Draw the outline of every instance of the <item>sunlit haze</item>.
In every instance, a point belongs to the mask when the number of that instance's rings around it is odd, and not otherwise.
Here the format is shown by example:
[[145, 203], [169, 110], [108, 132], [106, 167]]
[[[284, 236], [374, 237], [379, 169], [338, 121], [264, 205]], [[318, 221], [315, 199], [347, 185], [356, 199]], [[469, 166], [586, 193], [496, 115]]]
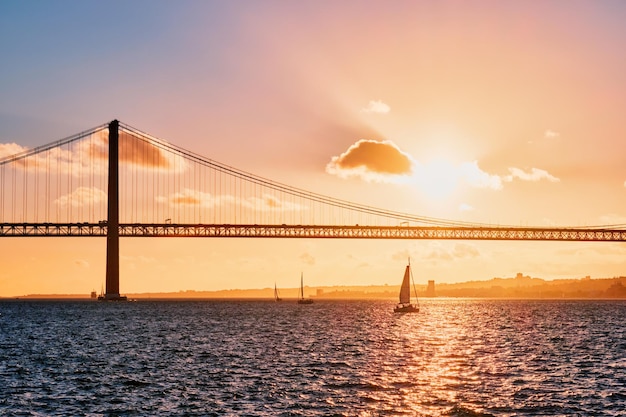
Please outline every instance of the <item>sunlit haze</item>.
[[[116, 119], [192, 152], [284, 184], [360, 204], [429, 217], [495, 225], [555, 227], [626, 224], [626, 1], [393, 1], [246, 1], [62, 1], [3, 1], [0, 5], [0, 158], [58, 140]], [[399, 284], [409, 256], [417, 283], [448, 283], [525, 275], [547, 279], [591, 277], [602, 278], [626, 275], [626, 246], [616, 243], [305, 239], [121, 238], [120, 289], [121, 293], [260, 288], [297, 288], [302, 271], [308, 286]], [[0, 238], [0, 295], [86, 293], [103, 287], [107, 245], [105, 238], [6, 238]], [[145, 161], [164, 170], [174, 163], [149, 155]], [[74, 190], [75, 198], [105, 199], [85, 188]]]

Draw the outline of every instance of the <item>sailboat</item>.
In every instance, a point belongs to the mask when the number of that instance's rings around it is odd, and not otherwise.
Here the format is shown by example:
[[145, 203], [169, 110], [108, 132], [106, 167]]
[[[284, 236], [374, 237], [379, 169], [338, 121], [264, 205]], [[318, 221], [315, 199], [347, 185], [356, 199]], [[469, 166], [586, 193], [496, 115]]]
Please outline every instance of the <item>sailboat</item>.
[[[412, 275], [410, 264], [410, 258], [406, 267], [400, 291], [399, 298], [399, 302], [394, 309], [394, 312], [403, 313], [415, 312], [419, 312], [419, 306], [416, 304], [411, 304], [410, 297], [410, 289], [411, 285]], [[417, 294], [414, 286], [415, 297], [417, 303]]]
[[313, 300], [309, 298], [305, 299], [304, 296], [303, 278], [303, 274], [301, 272], [301, 280], [300, 297], [298, 300], [298, 304], [312, 304], [313, 302]]
[[274, 300], [277, 302], [282, 301], [282, 299], [279, 295], [276, 285], [275, 283], [274, 296]]

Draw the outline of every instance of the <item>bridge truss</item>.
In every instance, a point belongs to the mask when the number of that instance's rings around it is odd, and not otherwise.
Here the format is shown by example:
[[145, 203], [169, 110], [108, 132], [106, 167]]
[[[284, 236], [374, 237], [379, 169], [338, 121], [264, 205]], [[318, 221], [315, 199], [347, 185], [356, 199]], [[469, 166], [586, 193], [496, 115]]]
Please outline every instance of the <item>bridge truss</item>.
[[[119, 224], [119, 237], [193, 237], [216, 238], [314, 238], [341, 239], [416, 239], [461, 240], [509, 240], [532, 241], [553, 241], [622, 242], [626, 241], [626, 230], [616, 229], [577, 228], [469, 227], [403, 226], [377, 226], [299, 225], [198, 224], [197, 224]], [[108, 229], [106, 222], [100, 223], [8, 223], [0, 224], [0, 237], [26, 237], [31, 236], [46, 237], [106, 237]]]

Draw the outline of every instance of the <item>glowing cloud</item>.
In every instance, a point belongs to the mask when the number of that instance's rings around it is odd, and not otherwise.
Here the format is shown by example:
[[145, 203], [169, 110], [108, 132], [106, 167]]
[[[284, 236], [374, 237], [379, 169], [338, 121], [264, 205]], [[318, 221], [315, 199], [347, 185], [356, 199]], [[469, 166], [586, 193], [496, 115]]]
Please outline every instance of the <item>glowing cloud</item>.
[[488, 188], [496, 190], [502, 189], [502, 179], [497, 175], [493, 175], [486, 172], [479, 168], [477, 161], [463, 163], [459, 168], [459, 176], [469, 185], [478, 188]]
[[74, 261], [75, 265], [76, 265], [83, 268], [89, 268], [90, 266], [89, 262], [87, 260], [81, 259], [77, 259]]
[[480, 256], [479, 250], [474, 246], [470, 244], [464, 243], [457, 243], [454, 247], [452, 252], [455, 258], [459, 259], [468, 258], [475, 258]]
[[181, 191], [173, 193], [168, 196], [160, 196], [156, 197], [156, 202], [169, 205], [170, 207], [183, 206], [198, 206], [204, 208], [210, 208], [232, 204], [238, 204], [247, 210], [261, 212], [277, 212], [298, 211], [307, 210], [307, 207], [301, 205], [287, 200], [282, 200], [274, 196], [267, 194], [257, 197], [248, 197], [244, 200], [240, 200], [232, 195], [215, 195], [204, 192], [186, 188]]
[[[120, 163], [130, 165], [141, 168], [148, 168], [152, 169], [157, 168], [163, 171], [172, 170], [179, 172], [186, 169], [186, 164], [183, 157], [177, 154], [170, 152], [166, 152], [146, 140], [142, 139], [127, 132], [121, 131], [119, 139], [119, 159]], [[87, 144], [85, 150], [90, 156], [106, 160], [108, 157], [108, 130], [103, 130], [100, 135], [99, 140]]]
[[302, 262], [308, 265], [314, 265], [315, 263], [315, 259], [311, 254], [307, 253], [302, 253], [299, 258]]
[[544, 132], [544, 137], [549, 139], [556, 138], [560, 136], [560, 133], [549, 129]]
[[276, 212], [299, 211], [308, 210], [305, 206], [286, 200], [282, 200], [272, 195], [266, 194], [260, 197], [249, 197], [243, 202], [243, 206], [251, 210], [265, 212]]
[[466, 259], [479, 258], [481, 255], [480, 251], [472, 244], [462, 243], [456, 243], [452, 245], [438, 243], [434, 243], [430, 245], [428, 252], [423, 254], [422, 259], [428, 260], [435, 263], [439, 261], [444, 261], [449, 262], [458, 261]]
[[390, 106], [383, 102], [379, 100], [370, 100], [367, 107], [363, 108], [361, 111], [365, 113], [373, 113], [386, 114], [390, 112]]
[[[89, 139], [85, 139], [69, 146], [63, 146], [54, 148], [14, 160], [9, 163], [23, 170], [30, 172], [36, 172], [55, 171], [78, 177], [87, 173], [100, 172], [100, 170], [106, 166], [106, 154], [104, 160], [97, 156], [94, 158], [89, 158], [89, 149], [90, 143], [99, 142], [98, 131]], [[30, 149], [13, 143], [8, 144], [0, 144], [0, 159], [30, 151]]]
[[119, 143], [119, 161], [144, 167], [153, 168], [160, 168], [167, 169], [173, 166], [171, 160], [164, 154], [162, 150], [157, 148], [150, 143], [139, 139], [131, 135], [121, 135]]
[[[95, 132], [91, 135], [67, 146], [57, 147], [16, 160], [13, 163], [20, 168], [31, 172], [42, 171], [57, 171], [77, 177], [100, 172], [107, 168], [108, 158], [108, 129]], [[181, 172], [187, 169], [188, 165], [183, 156], [173, 152], [167, 152], [146, 141], [124, 132], [121, 133], [119, 143], [119, 157], [120, 165], [143, 169]], [[14, 143], [0, 144], [0, 160], [7, 157], [28, 151], [30, 149]]]
[[0, 144], [0, 160], [6, 157], [21, 153], [29, 149], [15, 143], [7, 143], [5, 144]]
[[601, 216], [600, 216], [599, 220], [599, 224], [604, 225], [626, 225], [626, 217], [616, 214], [609, 214]]
[[473, 211], [474, 209], [475, 208], [466, 203], [463, 203], [459, 205], [459, 211], [465, 212], [466, 211]]
[[508, 169], [510, 170], [511, 175], [503, 177], [505, 181], [510, 182], [515, 178], [517, 178], [523, 181], [539, 181], [545, 179], [551, 182], [558, 182], [561, 180], [559, 178], [555, 177], [544, 170], [536, 168], [531, 168], [530, 174], [518, 168], [512, 167]]
[[79, 187], [69, 194], [61, 196], [54, 201], [54, 204], [64, 207], [68, 206], [75, 207], [80, 207], [84, 206], [97, 205], [107, 200], [107, 196], [104, 191], [94, 187]]
[[393, 182], [400, 176], [409, 176], [412, 172], [413, 161], [410, 156], [402, 151], [391, 141], [379, 141], [362, 139], [349, 147], [342, 155], [332, 157], [331, 161], [326, 167], [326, 172], [343, 178], [354, 177], [359, 177], [364, 180], [378, 182]]
[[226, 200], [231, 201], [235, 199], [230, 195], [230, 199], [223, 196], [214, 196], [211, 194], [186, 188], [179, 192], [172, 193], [168, 196], [157, 196], [155, 199], [157, 203], [167, 204], [172, 207], [179, 206], [190, 206], [213, 207], [224, 203]]

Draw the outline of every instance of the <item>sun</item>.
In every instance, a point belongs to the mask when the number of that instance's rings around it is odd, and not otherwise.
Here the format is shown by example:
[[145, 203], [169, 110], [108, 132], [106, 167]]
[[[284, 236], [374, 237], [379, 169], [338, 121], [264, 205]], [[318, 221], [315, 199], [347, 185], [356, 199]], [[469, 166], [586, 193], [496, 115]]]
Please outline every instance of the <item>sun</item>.
[[413, 181], [418, 190], [428, 197], [435, 200], [441, 200], [449, 197], [454, 193], [458, 186], [459, 182], [459, 176], [458, 167], [449, 161], [443, 158], [436, 158], [424, 163], [417, 164], [414, 168]]

